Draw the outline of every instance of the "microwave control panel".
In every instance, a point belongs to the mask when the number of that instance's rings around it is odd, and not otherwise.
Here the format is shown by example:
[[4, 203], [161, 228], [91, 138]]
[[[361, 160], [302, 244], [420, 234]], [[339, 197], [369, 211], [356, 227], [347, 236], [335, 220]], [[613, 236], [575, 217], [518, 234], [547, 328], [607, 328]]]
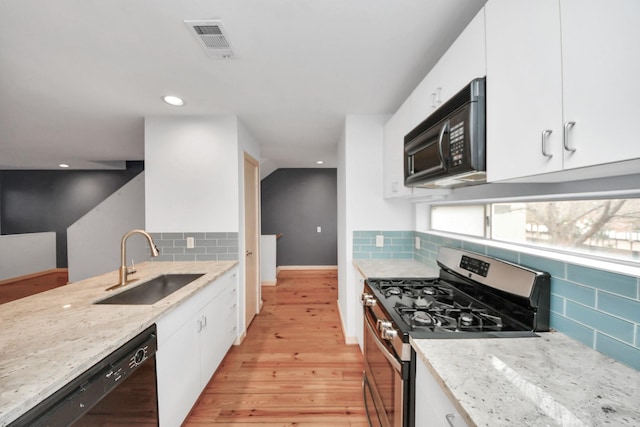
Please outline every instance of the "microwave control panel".
[[464, 150], [464, 121], [460, 121], [450, 129], [449, 136], [449, 147], [451, 163], [452, 168], [463, 164]]

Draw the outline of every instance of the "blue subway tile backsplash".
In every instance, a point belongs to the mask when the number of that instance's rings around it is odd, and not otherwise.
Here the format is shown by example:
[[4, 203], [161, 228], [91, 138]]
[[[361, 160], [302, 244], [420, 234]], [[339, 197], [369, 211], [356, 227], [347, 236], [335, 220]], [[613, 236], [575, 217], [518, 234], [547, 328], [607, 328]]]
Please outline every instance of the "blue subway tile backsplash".
[[[439, 246], [460, 248], [492, 256], [539, 270], [547, 271], [551, 276], [551, 327], [594, 349], [640, 371], [640, 278], [605, 271], [543, 257], [497, 248], [463, 240], [412, 231], [353, 231], [353, 259], [414, 259], [436, 269]], [[384, 234], [384, 248], [375, 247], [375, 236]], [[415, 248], [415, 237], [420, 240], [420, 249]]]
[[[153, 261], [207, 261], [238, 260], [239, 246], [237, 232], [181, 232], [157, 233], [151, 233], [157, 247], [160, 249], [160, 256], [150, 259]], [[187, 237], [194, 237], [194, 248], [187, 248]]]

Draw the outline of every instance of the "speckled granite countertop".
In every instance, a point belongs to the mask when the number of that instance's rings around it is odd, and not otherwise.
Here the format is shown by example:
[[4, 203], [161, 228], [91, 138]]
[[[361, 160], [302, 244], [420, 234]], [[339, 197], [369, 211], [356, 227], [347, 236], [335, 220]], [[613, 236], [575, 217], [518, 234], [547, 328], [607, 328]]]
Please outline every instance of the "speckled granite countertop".
[[405, 278], [418, 278], [438, 277], [439, 273], [438, 269], [431, 268], [418, 261], [412, 260], [364, 260], [358, 259], [353, 261], [354, 266], [358, 269], [363, 276], [369, 278], [382, 278], [386, 277]]
[[138, 280], [126, 286], [125, 290], [163, 273], [206, 273], [205, 275], [153, 305], [92, 305], [95, 300], [103, 299], [107, 294], [104, 289], [118, 282], [117, 271], [81, 281], [12, 302], [0, 306], [0, 426], [4, 426], [19, 416], [115, 350], [152, 324], [161, 316], [174, 308], [237, 264], [236, 260], [206, 262], [149, 262], [137, 265], [137, 273], [131, 277]]
[[463, 416], [478, 426], [636, 426], [640, 426], [640, 373], [609, 358], [558, 332], [540, 333], [541, 338], [520, 338], [412, 340], [413, 347], [445, 391], [453, 400]]

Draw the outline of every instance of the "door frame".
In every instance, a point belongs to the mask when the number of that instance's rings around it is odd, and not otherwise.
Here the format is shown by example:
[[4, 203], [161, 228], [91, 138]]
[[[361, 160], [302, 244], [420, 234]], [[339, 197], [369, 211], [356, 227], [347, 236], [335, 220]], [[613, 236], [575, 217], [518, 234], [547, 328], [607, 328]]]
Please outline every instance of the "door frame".
[[[243, 182], [244, 236], [244, 245], [245, 253], [239, 255], [244, 256], [244, 275], [245, 281], [244, 304], [244, 333], [246, 333], [251, 321], [260, 311], [263, 304], [261, 295], [260, 276], [260, 235], [261, 231], [260, 210], [260, 185], [259, 162], [246, 152], [243, 152]], [[248, 164], [255, 169], [254, 179], [250, 181], [246, 179], [247, 173], [246, 168]], [[256, 293], [256, 306], [250, 310], [249, 303], [250, 305], [249, 294], [250, 290]], [[252, 193], [254, 196], [253, 205], [256, 208], [252, 210], [250, 204], [246, 202]], [[257, 232], [252, 236], [246, 231], [251, 228], [251, 224]], [[251, 269], [255, 272], [255, 282], [252, 290]]]

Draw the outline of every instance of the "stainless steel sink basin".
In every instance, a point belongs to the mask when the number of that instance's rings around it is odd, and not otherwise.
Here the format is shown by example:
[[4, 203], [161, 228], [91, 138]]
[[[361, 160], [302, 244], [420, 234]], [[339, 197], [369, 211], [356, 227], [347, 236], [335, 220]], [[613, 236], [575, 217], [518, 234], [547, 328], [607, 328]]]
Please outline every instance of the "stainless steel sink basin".
[[96, 302], [93, 304], [141, 305], [151, 305], [185, 286], [195, 280], [203, 276], [205, 274], [166, 274], [154, 278], [140, 284], [132, 288], [120, 293]]

